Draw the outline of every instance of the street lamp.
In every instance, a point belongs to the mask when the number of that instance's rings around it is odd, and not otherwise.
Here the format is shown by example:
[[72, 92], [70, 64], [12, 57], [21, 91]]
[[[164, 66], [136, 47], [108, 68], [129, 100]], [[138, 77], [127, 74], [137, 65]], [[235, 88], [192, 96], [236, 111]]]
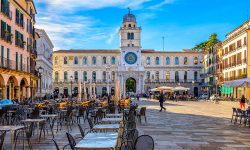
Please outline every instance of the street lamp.
[[109, 73], [110, 69], [110, 65], [109, 64], [106, 68], [106, 72], [107, 86], [107, 94], [109, 97], [109, 80], [110, 78]]
[[193, 96], [195, 96], [194, 91], [194, 85], [195, 81], [193, 80], [192, 79], [192, 84]]
[[40, 101], [42, 98], [42, 74], [44, 70], [41, 66], [38, 68], [38, 69], [40, 81]]
[[72, 93], [72, 88], [73, 80], [73, 76], [70, 76], [71, 82], [71, 101], [73, 96]]

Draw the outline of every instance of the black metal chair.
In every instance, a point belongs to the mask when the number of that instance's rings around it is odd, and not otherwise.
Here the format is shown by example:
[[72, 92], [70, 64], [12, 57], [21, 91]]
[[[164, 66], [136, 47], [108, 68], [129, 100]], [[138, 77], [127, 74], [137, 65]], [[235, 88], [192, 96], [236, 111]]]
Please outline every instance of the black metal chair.
[[140, 111], [137, 115], [138, 119], [139, 117], [139, 121], [141, 124], [141, 117], [144, 117], [145, 119], [145, 123], [147, 123], [146, 114], [146, 107], [142, 107], [140, 110]]
[[24, 141], [26, 140], [28, 144], [30, 150], [32, 150], [32, 147], [30, 139], [31, 139], [34, 129], [34, 123], [32, 123], [28, 126], [26, 126], [24, 130], [21, 130], [17, 132], [16, 140], [15, 142], [15, 146], [14, 146], [16, 149], [16, 144], [17, 140], [22, 140], [23, 142], [23, 150], [24, 148]]
[[83, 139], [85, 135], [85, 130], [87, 129], [83, 129], [79, 123], [78, 126], [78, 127], [81, 134], [81, 137], [77, 137], [76, 139], [80, 139], [79, 138]]
[[154, 150], [154, 141], [152, 137], [148, 135], [142, 135], [140, 136], [136, 139], [134, 149], [137, 150]]
[[92, 118], [88, 118], [88, 122], [89, 124], [90, 130], [92, 130], [94, 125], [91, 119]]
[[238, 116], [236, 116], [237, 112], [236, 108], [232, 108], [233, 112], [232, 113], [231, 123], [233, 120], [234, 119]]
[[69, 145], [72, 150], [75, 150], [76, 143], [74, 138], [73, 137], [70, 133], [66, 132], [67, 138], [69, 142]]
[[80, 107], [78, 111], [78, 113], [76, 117], [77, 117], [77, 123], [81, 123], [80, 122], [82, 116], [84, 121], [84, 117], [85, 111], [86, 109], [84, 107]]
[[0, 146], [1, 150], [5, 149], [4, 148], [4, 141], [6, 133], [6, 131], [5, 131], [1, 133], [0, 136]]
[[49, 117], [48, 119], [40, 124], [41, 127], [40, 130], [39, 140], [41, 138], [41, 134], [43, 131], [44, 135], [45, 138], [45, 136], [46, 130], [48, 134], [49, 129], [50, 130], [53, 138], [54, 138], [54, 131], [53, 133], [54, 124], [56, 120], [56, 118], [55, 118], [51, 121], [50, 121]]
[[54, 142], [56, 149], [56, 150], [60, 150], [58, 145], [56, 141], [53, 139], [51, 140]]

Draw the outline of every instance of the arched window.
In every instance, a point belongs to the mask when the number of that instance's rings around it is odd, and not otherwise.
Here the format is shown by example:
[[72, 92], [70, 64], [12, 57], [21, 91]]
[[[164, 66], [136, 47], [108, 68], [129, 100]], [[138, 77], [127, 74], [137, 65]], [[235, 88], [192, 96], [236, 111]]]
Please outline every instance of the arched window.
[[92, 72], [92, 81], [96, 81], [96, 72], [94, 72], [96, 71]]
[[105, 57], [103, 57], [103, 64], [107, 64], [107, 58]]
[[64, 81], [67, 82], [68, 80], [68, 72], [66, 70], [64, 73]]
[[83, 74], [83, 80], [86, 81], [87, 81], [87, 71], [84, 71]]
[[76, 70], [74, 73], [74, 79], [76, 83], [78, 80], [78, 72]]
[[166, 65], [170, 65], [170, 58], [168, 57], [166, 57]]
[[188, 58], [186, 57], [184, 57], [184, 65], [187, 65], [188, 63]]
[[147, 65], [150, 65], [150, 57], [147, 57], [146, 62]]
[[128, 27], [131, 27], [131, 24], [129, 24]]
[[177, 70], [175, 73], [175, 82], [179, 82], [179, 72]]
[[74, 58], [74, 64], [78, 64], [78, 57], [76, 55]]
[[198, 63], [198, 58], [196, 56], [194, 59], [194, 65], [197, 65]]
[[175, 65], [179, 65], [179, 58], [177, 57], [175, 57]]
[[115, 71], [112, 71], [112, 78], [111, 76], [113, 82], [114, 80], [115, 82]]
[[68, 58], [66, 57], [64, 57], [64, 64], [68, 64]]
[[187, 77], [188, 75], [186, 70], [184, 73], [184, 82], [187, 82]]
[[146, 79], [149, 80], [150, 80], [150, 71], [147, 71], [146, 75]]
[[160, 60], [159, 57], [156, 57], [155, 62], [156, 65], [159, 65], [160, 64]]
[[113, 57], [111, 59], [111, 64], [115, 64], [116, 63], [116, 59], [117, 58]]
[[55, 81], [58, 82], [59, 78], [59, 74], [56, 70], [55, 75]]
[[104, 82], [106, 81], [106, 73], [107, 75], [106, 71], [103, 71], [102, 77]]
[[155, 78], [158, 82], [159, 80], [159, 71], [156, 71]]
[[106, 95], [107, 93], [107, 87], [103, 87], [102, 90], [102, 95]]
[[128, 41], [130, 38], [131, 40], [131, 35], [128, 31], [127, 36]]
[[134, 33], [131, 33], [131, 40], [135, 39], [134, 38]]
[[196, 70], [194, 73], [194, 81], [197, 81], [198, 79], [198, 72]]
[[58, 57], [55, 57], [55, 65], [58, 65]]
[[96, 57], [94, 57], [96, 56], [92, 57], [92, 64], [95, 65], [96, 65]]
[[168, 70], [166, 73], [166, 81], [169, 81], [170, 79], [170, 72]]
[[87, 65], [87, 57], [85, 57], [87, 56], [83, 57], [83, 65]]

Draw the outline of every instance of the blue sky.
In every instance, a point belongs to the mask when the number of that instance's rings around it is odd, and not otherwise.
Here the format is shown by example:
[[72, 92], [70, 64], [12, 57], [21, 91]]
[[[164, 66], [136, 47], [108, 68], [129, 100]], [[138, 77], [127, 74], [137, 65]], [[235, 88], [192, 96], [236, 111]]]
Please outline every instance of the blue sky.
[[121, 26], [123, 15], [127, 13], [127, 7], [131, 7], [133, 13], [137, 18], [138, 25], [142, 27], [142, 49], [149, 49], [162, 50], [162, 36], [165, 36], [165, 50], [169, 51], [187, 49], [194, 47], [194, 45], [206, 40], [211, 33], [217, 33], [220, 40], [224, 40], [226, 34], [245, 21], [250, 14], [250, 0], [34, 0], [38, 11], [36, 28], [44, 28], [55, 46], [54, 50], [65, 49], [119, 49], [119, 27]]

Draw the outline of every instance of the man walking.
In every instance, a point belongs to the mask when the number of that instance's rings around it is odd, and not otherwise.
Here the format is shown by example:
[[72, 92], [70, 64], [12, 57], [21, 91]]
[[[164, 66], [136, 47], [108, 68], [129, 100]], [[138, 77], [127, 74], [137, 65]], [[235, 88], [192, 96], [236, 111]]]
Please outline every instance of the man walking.
[[166, 110], [167, 109], [163, 106], [164, 100], [164, 95], [162, 90], [159, 96], [159, 100], [160, 106], [161, 107], [160, 111], [161, 113], [162, 109]]

